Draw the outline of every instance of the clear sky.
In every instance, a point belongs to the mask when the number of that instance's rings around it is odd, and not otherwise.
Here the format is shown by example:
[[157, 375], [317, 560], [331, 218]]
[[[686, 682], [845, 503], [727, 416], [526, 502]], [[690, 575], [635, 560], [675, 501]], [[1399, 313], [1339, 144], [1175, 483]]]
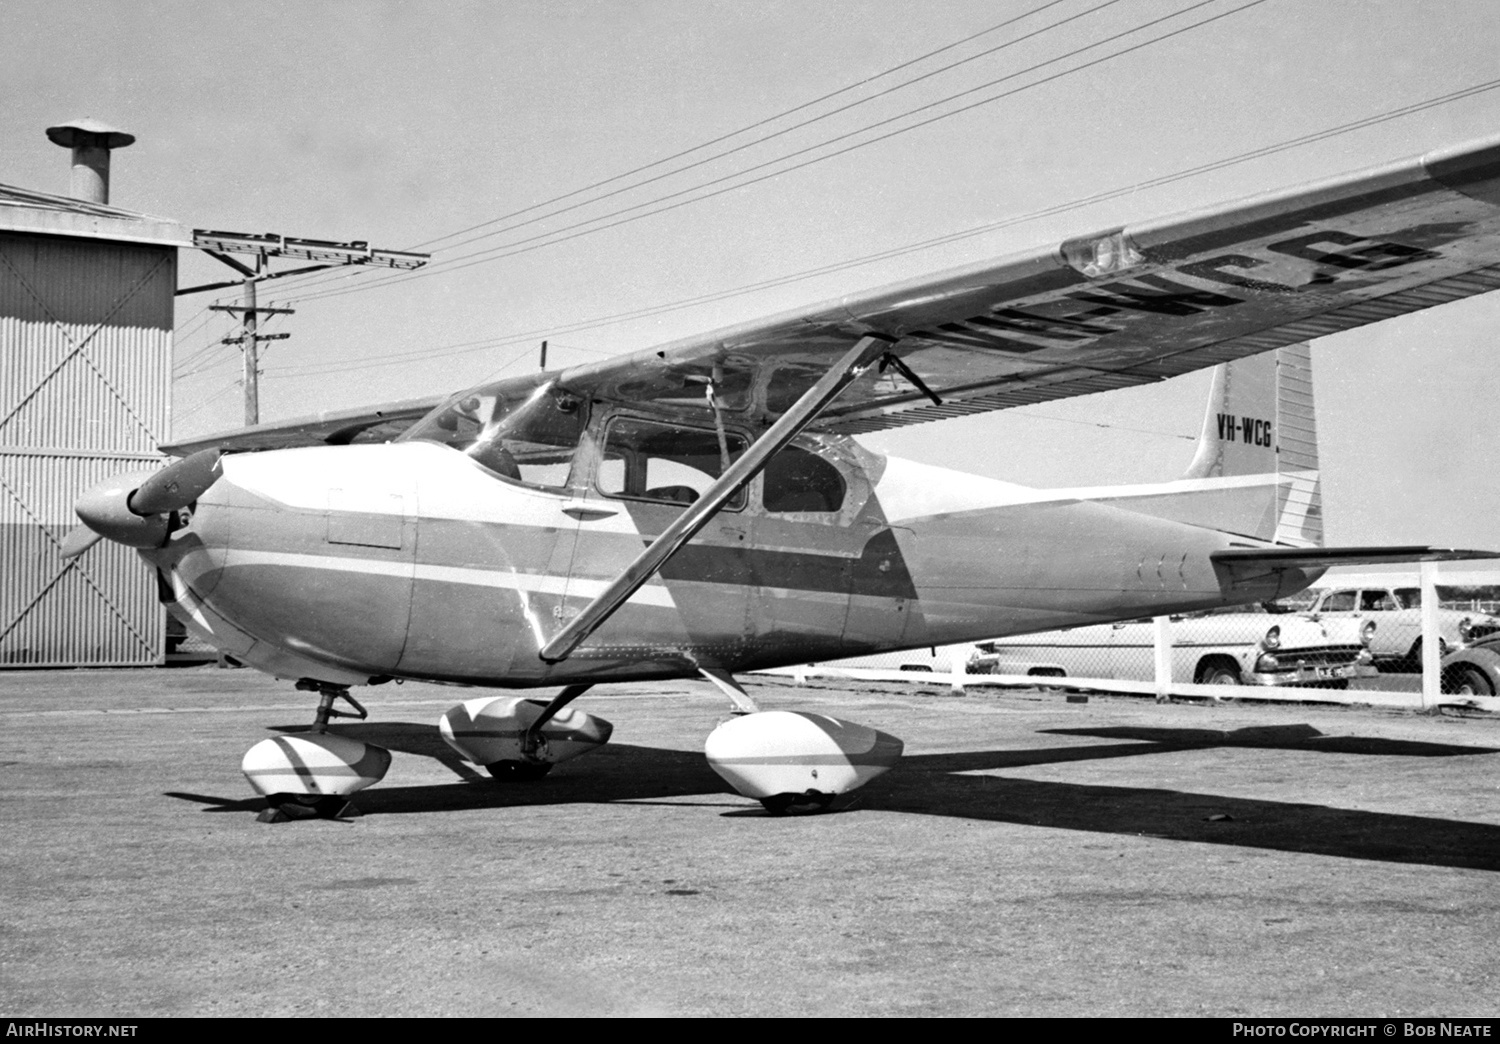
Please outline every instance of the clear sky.
[[[0, 182], [66, 193], [68, 155], [44, 139], [45, 126], [88, 115], [137, 134], [137, 144], [115, 155], [112, 203], [204, 228], [288, 234], [436, 251], [430, 274], [380, 286], [374, 273], [269, 285], [262, 295], [298, 309], [268, 327], [292, 333], [264, 358], [263, 419], [442, 392], [534, 366], [537, 341], [550, 338], [552, 364], [568, 365], [1071, 236], [1349, 171], [1500, 132], [1500, 6], [1483, 0], [1004, 0], [915, 4], [899, 0], [296, 3], [7, 1], [0, 45]], [[1317, 341], [1314, 356], [1330, 543], [1414, 542], [1500, 548], [1500, 446], [1494, 436], [1492, 343], [1500, 323], [1498, 294]], [[1207, 393], [1206, 378], [1193, 374], [1167, 385], [927, 426], [865, 440], [885, 451], [1041, 486], [1170, 478], [1187, 464]], [[198, 434], [239, 424], [238, 356], [216, 343], [233, 324], [202, 295], [180, 299], [175, 435]], [[1197, 175], [1147, 184], [1256, 150], [1372, 119], [1370, 124]], [[535, 210], [528, 209], [747, 128], [714, 146]], [[212, 259], [186, 254], [183, 286], [227, 275]], [[701, 298], [714, 299], [626, 320], [599, 320]], [[970, 230], [977, 234], [919, 250], [899, 249]], [[1383, 120], [1377, 118], [1471, 89], [1473, 93]], [[1106, 192], [1104, 201], [1058, 208]]]

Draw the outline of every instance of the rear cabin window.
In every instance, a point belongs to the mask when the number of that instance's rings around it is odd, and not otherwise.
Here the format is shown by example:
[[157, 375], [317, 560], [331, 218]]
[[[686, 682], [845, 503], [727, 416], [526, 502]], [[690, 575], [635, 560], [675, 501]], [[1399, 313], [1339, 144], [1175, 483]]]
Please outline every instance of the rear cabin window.
[[[745, 438], [726, 431], [722, 445], [717, 431], [690, 429], [634, 418], [616, 418], [608, 426], [596, 479], [599, 490], [606, 495], [685, 505], [693, 504], [746, 448]], [[734, 510], [744, 506], [743, 490], [725, 506]]]
[[819, 455], [797, 447], [788, 447], [774, 456], [763, 473], [763, 508], [770, 513], [836, 512], [842, 509], [848, 486], [837, 467]]

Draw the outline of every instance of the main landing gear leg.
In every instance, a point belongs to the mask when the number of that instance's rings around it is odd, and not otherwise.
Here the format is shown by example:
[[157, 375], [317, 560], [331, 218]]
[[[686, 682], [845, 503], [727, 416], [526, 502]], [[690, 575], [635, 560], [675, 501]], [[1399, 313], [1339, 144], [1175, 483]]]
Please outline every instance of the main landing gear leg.
[[[346, 818], [360, 813], [349, 803], [348, 796], [382, 779], [392, 759], [389, 750], [346, 737], [326, 733], [331, 718], [367, 719], [368, 711], [349, 693], [349, 687], [302, 678], [295, 686], [300, 691], [319, 692], [320, 700], [310, 732], [263, 740], [246, 753], [241, 767], [253, 788], [266, 797], [269, 807], [256, 818], [261, 822], [274, 823], [313, 818]], [[340, 711], [334, 704], [342, 698], [354, 709]]]
[[520, 739], [521, 760], [502, 760], [485, 765], [486, 769], [496, 779], [515, 781], [528, 781], [541, 779], [551, 771], [554, 763], [551, 759], [548, 741], [542, 730], [567, 705], [592, 688], [592, 683], [580, 683], [567, 686], [544, 706], [540, 714], [522, 733]]
[[716, 668], [699, 667], [699, 674], [712, 683], [732, 701], [734, 715], [754, 714], [759, 712], [758, 706], [728, 671]]

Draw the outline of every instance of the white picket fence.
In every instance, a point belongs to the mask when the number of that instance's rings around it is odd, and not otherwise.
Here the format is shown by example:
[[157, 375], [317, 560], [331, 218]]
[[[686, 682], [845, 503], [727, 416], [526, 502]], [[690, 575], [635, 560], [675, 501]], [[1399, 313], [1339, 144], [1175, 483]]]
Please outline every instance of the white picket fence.
[[1475, 709], [1500, 713], [1500, 697], [1445, 697], [1440, 690], [1440, 653], [1436, 564], [1423, 564], [1421, 575], [1422, 597], [1423, 656], [1420, 692], [1353, 687], [1340, 690], [1295, 686], [1248, 686], [1172, 681], [1171, 674], [1170, 624], [1167, 617], [1157, 618], [1154, 680], [1078, 677], [1052, 678], [1021, 674], [969, 674], [968, 663], [975, 650], [973, 645], [957, 645], [776, 669], [759, 673], [792, 678], [799, 685], [815, 678], [945, 685], [954, 693], [977, 687], [1046, 688], [1150, 696], [1163, 701], [1173, 696], [1224, 700], [1231, 699], [1279, 700], [1306, 703], [1358, 704], [1423, 711], [1460, 702]]

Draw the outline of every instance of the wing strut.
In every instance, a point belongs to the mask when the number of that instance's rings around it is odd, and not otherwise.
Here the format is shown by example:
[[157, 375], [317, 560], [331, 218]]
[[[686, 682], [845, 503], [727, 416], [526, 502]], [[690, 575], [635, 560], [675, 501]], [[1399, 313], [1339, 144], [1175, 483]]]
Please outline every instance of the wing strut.
[[736, 461], [575, 618], [538, 651], [542, 660], [552, 664], [564, 659], [712, 519], [719, 509], [764, 468], [771, 458], [818, 417], [846, 386], [859, 378], [871, 365], [889, 350], [892, 340], [883, 336], [867, 335], [861, 339], [815, 384], [790, 408]]

